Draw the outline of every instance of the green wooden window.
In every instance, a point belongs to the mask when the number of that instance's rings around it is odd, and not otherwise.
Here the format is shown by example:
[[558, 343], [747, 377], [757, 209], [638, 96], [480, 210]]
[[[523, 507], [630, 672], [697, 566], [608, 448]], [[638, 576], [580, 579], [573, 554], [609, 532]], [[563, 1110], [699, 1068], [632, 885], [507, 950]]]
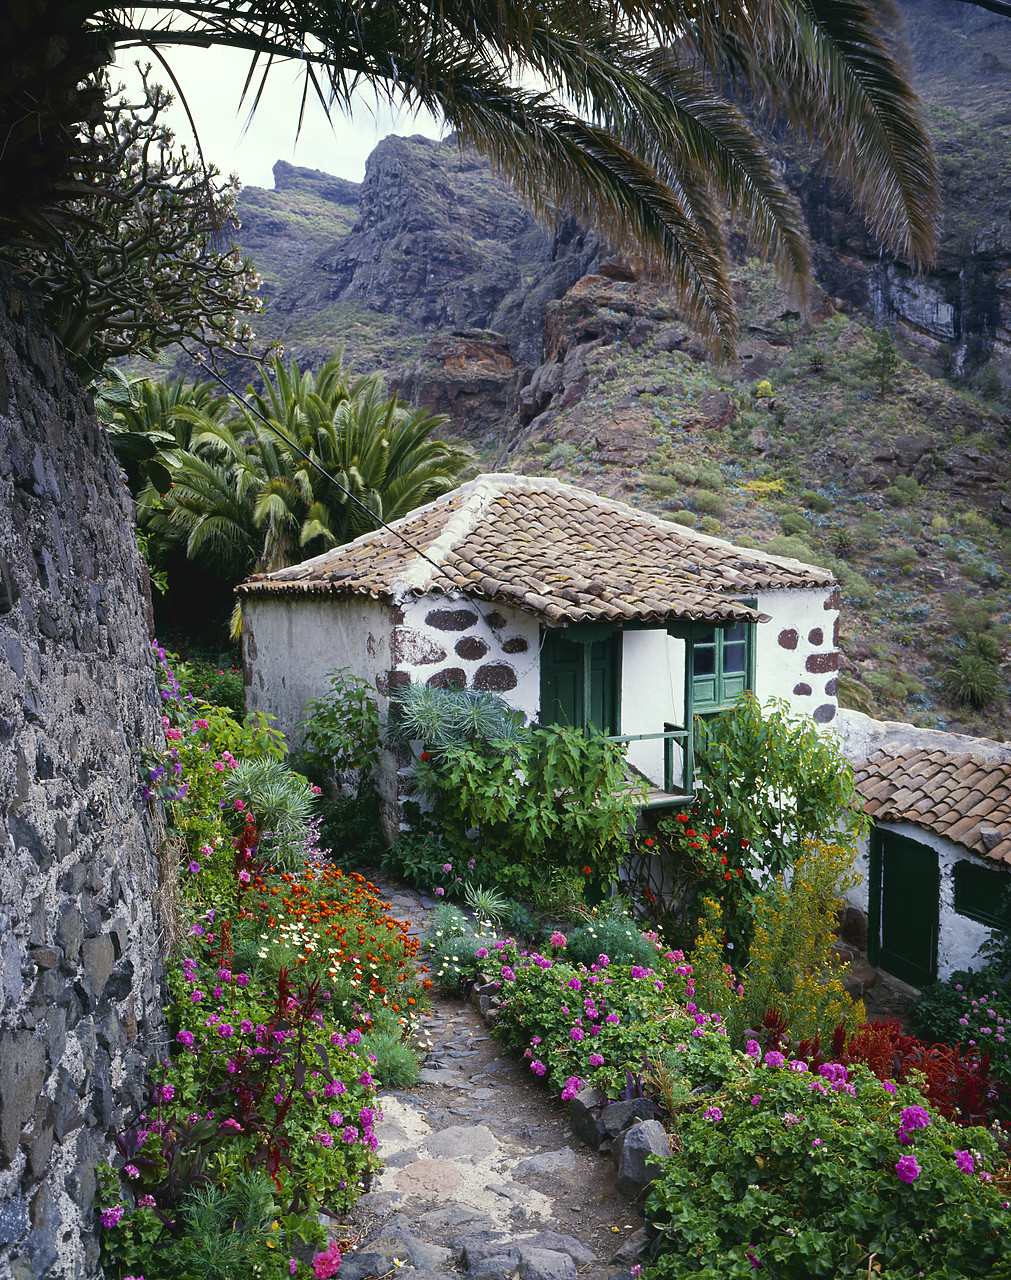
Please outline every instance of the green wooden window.
[[[754, 687], [754, 642], [755, 624], [741, 621], [727, 628], [713, 628], [696, 632], [692, 649], [692, 681], [694, 713], [704, 714], [725, 709], [733, 705], [741, 694]], [[754, 608], [755, 601], [746, 602]]]
[[955, 907], [958, 913], [990, 926], [1011, 932], [1011, 876], [962, 859], [954, 867]]
[[557, 630], [547, 629], [545, 633], [540, 657], [540, 722], [545, 725], [568, 725], [581, 729], [585, 728], [584, 695], [588, 660], [590, 687], [589, 707], [591, 724], [612, 735], [620, 730], [621, 632], [587, 643], [573, 641]]

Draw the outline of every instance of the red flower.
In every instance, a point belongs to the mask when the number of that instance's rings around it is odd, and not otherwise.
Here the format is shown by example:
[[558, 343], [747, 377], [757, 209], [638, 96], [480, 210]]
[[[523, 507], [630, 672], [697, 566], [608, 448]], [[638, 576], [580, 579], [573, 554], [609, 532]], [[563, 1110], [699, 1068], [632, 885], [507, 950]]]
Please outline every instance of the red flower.
[[728, 865], [728, 860], [725, 855], [721, 858], [721, 862], [724, 866]]
[[726, 872], [724, 878], [728, 881], [732, 879], [732, 878], [730, 871]]
[[696, 834], [694, 830], [688, 829], [685, 833], [689, 838], [694, 837]]
[[590, 866], [584, 866], [583, 871], [584, 875], [588, 876], [592, 874]]
[[742, 839], [740, 842], [742, 848], [748, 848], [749, 844], [748, 840]]
[[652, 847], [654, 842], [651, 838], [646, 838], [645, 843], [647, 847]]
[[420, 756], [421, 761], [427, 761], [430, 757], [430, 753], [426, 752], [422, 752]]
[[742, 869], [738, 869], [737, 872], [738, 877], [742, 877], [744, 873]]

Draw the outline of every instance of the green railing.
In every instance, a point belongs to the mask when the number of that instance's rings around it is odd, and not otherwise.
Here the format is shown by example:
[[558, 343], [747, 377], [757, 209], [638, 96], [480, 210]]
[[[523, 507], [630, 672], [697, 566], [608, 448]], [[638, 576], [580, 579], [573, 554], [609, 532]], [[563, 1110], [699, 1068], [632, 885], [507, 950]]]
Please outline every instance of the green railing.
[[[693, 735], [688, 727], [665, 722], [664, 732], [660, 733], [625, 735], [609, 735], [608, 741], [623, 743], [664, 740], [664, 767], [663, 788], [666, 793], [674, 795], [693, 796], [694, 762]], [[675, 790], [674, 775], [674, 753], [673, 746], [676, 741], [682, 745], [683, 763], [680, 790]]]

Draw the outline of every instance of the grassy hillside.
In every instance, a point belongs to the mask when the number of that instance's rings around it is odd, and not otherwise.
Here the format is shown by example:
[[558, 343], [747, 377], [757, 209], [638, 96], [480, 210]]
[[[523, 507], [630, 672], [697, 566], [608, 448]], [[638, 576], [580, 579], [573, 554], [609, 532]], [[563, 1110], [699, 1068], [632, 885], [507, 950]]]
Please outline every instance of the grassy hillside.
[[745, 329], [762, 342], [762, 377], [719, 370], [686, 349], [671, 349], [670, 329], [661, 330], [637, 348], [623, 339], [589, 352], [583, 395], [521, 433], [506, 464], [514, 469], [571, 479], [718, 536], [832, 567], [843, 585], [841, 702], [881, 717], [1003, 738], [1009, 726], [1007, 668], [1000, 671], [982, 708], [965, 701], [1011, 654], [1011, 485], [1009, 420], [980, 399], [931, 376], [900, 356], [882, 394], [876, 330], [838, 312], [804, 326], [765, 270], [754, 263], [738, 273]]

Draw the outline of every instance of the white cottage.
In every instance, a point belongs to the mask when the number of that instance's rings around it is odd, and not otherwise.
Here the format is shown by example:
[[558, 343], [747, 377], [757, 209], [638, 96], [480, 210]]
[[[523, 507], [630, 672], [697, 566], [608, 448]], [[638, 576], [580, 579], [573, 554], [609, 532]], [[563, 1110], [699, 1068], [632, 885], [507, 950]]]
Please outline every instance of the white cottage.
[[[651, 805], [682, 803], [693, 788], [691, 727], [694, 717], [724, 710], [745, 690], [782, 699], [823, 726], [836, 717], [839, 591], [830, 572], [712, 538], [581, 488], [550, 479], [493, 473], [479, 477], [390, 526], [286, 570], [254, 577], [241, 585], [247, 708], [271, 713], [290, 736], [308, 699], [324, 692], [329, 671], [345, 666], [374, 685], [384, 711], [392, 692], [412, 681], [493, 691], [540, 723], [594, 724], [629, 743], [629, 760], [652, 782]], [[395, 833], [399, 806], [397, 767], [390, 756], [380, 779], [387, 833]]]
[[1003, 744], [885, 724], [880, 728], [909, 731], [853, 763], [855, 782], [874, 825], [857, 861], [862, 881], [849, 900], [867, 913], [867, 951], [872, 963], [919, 989], [934, 979], [948, 979], [955, 970], [974, 968], [977, 949], [996, 930], [1011, 932], [1011, 751]]

